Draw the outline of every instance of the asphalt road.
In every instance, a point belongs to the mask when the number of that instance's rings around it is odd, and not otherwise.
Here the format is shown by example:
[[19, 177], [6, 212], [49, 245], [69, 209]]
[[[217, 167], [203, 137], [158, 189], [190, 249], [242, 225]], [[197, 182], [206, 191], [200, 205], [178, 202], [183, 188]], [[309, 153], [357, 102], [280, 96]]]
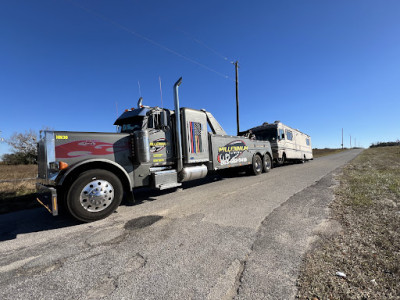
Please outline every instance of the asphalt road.
[[53, 218], [43, 209], [35, 209], [0, 215], [0, 299], [238, 299], [292, 299], [296, 291], [295, 285], [302, 256], [319, 231], [327, 228], [328, 205], [333, 198], [332, 187], [335, 183], [334, 176], [340, 167], [359, 154], [362, 150], [350, 150], [345, 152], [317, 159], [305, 164], [294, 164], [273, 169], [270, 173], [257, 176], [238, 175], [227, 177], [213, 176], [186, 184], [177, 191], [153, 191], [146, 189], [139, 190], [134, 194], [140, 203], [134, 206], [121, 206], [116, 213], [104, 220], [88, 224], [80, 224], [65, 218]]

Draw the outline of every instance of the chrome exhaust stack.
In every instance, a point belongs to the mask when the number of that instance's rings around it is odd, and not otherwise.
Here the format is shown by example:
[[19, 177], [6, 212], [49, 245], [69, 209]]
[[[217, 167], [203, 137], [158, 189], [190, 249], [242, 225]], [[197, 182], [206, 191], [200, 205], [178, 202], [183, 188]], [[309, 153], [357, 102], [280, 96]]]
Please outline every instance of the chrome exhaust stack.
[[140, 109], [142, 106], [143, 99], [144, 98], [140, 97], [137, 104], [137, 108]]
[[181, 118], [179, 102], [178, 88], [182, 82], [182, 77], [180, 77], [176, 83], [174, 85], [174, 101], [175, 117], [176, 123], [175, 130], [176, 128], [175, 134], [176, 138], [177, 162], [177, 173], [180, 173], [183, 168], [182, 146], [181, 127]]

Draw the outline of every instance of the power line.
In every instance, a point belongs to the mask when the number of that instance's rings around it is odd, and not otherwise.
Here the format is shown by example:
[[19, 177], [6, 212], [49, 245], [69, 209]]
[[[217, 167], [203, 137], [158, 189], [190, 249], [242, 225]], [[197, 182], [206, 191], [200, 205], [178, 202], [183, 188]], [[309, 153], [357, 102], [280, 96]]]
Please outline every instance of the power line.
[[146, 41], [151, 44], [160, 48], [185, 60], [197, 65], [226, 79], [235, 80], [228, 76], [209, 67], [199, 62], [180, 53], [161, 44], [123, 25], [99, 13], [81, 5], [71, 0], [64, 0], [69, 2], [73, 5], [91, 14], [96, 16], [104, 21], [109, 23], [137, 37]]
[[184, 31], [180, 29], [177, 30], [179, 31], [198, 44], [209, 50], [211, 52], [217, 56], [221, 58], [225, 61], [230, 61], [228, 58], [209, 46], [207, 45], [202, 41], [201, 41], [193, 36], [187, 32]]

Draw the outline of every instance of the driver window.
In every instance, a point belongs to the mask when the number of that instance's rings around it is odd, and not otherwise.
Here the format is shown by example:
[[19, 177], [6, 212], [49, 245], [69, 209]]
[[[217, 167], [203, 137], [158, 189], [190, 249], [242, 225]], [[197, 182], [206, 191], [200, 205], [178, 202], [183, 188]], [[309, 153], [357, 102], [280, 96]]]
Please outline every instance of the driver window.
[[157, 129], [161, 129], [162, 127], [161, 115], [159, 114], [153, 114], [148, 117], [148, 122], [147, 127], [150, 128]]
[[283, 131], [283, 129], [279, 129], [279, 139], [282, 139], [280, 140], [285, 139], [284, 129]]
[[154, 120], [153, 115], [150, 115], [147, 120], [147, 128], [155, 128], [154, 125]]

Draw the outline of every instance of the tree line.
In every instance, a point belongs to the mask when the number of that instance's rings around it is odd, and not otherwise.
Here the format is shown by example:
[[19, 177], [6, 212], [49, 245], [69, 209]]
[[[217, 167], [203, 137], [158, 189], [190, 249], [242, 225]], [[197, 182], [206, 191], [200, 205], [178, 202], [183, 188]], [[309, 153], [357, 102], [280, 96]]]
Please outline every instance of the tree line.
[[37, 160], [37, 144], [38, 140], [37, 133], [31, 129], [22, 133], [14, 133], [9, 139], [5, 140], [7, 144], [11, 146], [12, 150], [12, 153], [3, 154], [1, 158], [3, 163], [11, 165], [26, 164], [35, 164]]
[[394, 142], [378, 142], [371, 144], [370, 148], [378, 147], [395, 146], [400, 146], [400, 140], [398, 140]]

